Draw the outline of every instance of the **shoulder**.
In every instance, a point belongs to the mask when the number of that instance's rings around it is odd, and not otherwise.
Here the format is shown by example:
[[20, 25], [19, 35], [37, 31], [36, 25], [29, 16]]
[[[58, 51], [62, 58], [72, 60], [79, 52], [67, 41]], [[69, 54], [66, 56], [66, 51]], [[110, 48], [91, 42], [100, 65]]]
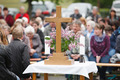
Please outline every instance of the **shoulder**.
[[39, 35], [38, 34], [34, 34], [33, 39], [39, 38]]
[[120, 35], [118, 35], [117, 39], [120, 39]]

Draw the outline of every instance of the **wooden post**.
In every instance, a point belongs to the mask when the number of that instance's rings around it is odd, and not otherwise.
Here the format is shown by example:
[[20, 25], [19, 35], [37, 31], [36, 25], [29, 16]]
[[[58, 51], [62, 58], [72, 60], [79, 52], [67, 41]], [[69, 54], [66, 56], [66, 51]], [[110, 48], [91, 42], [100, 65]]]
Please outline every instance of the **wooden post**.
[[93, 80], [93, 73], [89, 73], [90, 80]]
[[36, 80], [36, 73], [33, 73], [32, 76], [33, 76], [33, 80]]
[[44, 73], [44, 80], [48, 80], [48, 74], [46, 73]]
[[80, 80], [85, 80], [85, 77], [81, 75], [80, 76]]

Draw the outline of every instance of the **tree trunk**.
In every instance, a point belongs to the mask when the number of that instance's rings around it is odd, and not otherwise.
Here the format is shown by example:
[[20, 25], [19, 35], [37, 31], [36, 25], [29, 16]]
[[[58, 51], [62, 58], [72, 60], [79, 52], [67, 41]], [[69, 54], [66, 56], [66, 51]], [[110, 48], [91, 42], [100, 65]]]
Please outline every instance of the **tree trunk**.
[[100, 0], [97, 0], [97, 5], [99, 11], [100, 8]]
[[32, 3], [31, 5], [32, 0], [27, 0], [28, 2], [28, 13], [31, 20], [32, 7]]

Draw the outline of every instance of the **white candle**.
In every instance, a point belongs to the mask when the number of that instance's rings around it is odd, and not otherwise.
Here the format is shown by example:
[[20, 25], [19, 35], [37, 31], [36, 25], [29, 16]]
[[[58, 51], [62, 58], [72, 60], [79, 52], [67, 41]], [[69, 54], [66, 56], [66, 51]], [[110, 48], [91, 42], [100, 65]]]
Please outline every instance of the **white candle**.
[[79, 51], [80, 55], [85, 55], [85, 38], [82, 34], [80, 37], [80, 44], [84, 45], [82, 47], [81, 45]]
[[[49, 45], [45, 43], [45, 50], [45, 54], [50, 54], [50, 46], [47, 46]], [[50, 36], [45, 36], [46, 39], [46, 37], [50, 38]], [[45, 42], [47, 41], [45, 38]]]

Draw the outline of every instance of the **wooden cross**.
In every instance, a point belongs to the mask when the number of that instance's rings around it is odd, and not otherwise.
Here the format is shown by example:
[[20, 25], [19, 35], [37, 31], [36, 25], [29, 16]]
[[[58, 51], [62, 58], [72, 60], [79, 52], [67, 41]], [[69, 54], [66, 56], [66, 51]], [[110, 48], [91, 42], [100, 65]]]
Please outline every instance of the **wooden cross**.
[[56, 24], [56, 53], [61, 53], [61, 22], [72, 22], [72, 18], [62, 18], [61, 15], [61, 6], [57, 6], [56, 9], [56, 17], [54, 18], [45, 18], [45, 21], [48, 22], [55, 22]]

